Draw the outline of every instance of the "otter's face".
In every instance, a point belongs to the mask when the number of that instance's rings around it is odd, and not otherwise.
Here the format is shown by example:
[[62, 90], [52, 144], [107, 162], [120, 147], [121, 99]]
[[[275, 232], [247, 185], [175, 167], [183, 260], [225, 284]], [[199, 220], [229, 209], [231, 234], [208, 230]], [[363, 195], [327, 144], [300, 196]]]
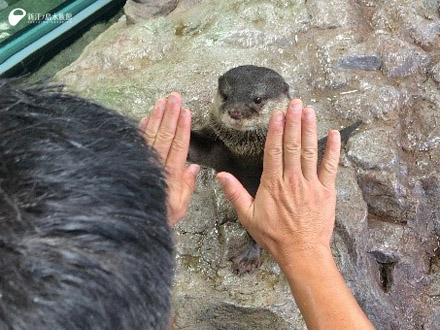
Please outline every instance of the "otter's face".
[[277, 110], [285, 110], [290, 99], [288, 91], [289, 87], [282, 77], [275, 72], [269, 69], [252, 66], [245, 66], [232, 69], [220, 77], [218, 91], [213, 110], [212, 110], [217, 122], [230, 129], [241, 131], [259, 130], [266, 127], [273, 112]]

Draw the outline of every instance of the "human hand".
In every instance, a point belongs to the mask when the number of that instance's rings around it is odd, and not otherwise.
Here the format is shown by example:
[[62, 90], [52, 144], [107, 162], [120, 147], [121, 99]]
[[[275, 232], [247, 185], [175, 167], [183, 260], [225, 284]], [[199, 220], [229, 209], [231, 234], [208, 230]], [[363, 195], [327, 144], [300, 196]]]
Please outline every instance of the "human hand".
[[248, 193], [238, 180], [229, 173], [223, 172], [217, 176], [228, 198], [233, 204], [243, 225], [257, 242], [263, 247], [269, 250], [279, 264], [297, 259], [303, 259], [303, 253], [315, 254], [324, 251], [328, 255], [335, 218], [335, 207], [336, 201], [335, 182], [340, 152], [340, 136], [338, 131], [330, 131], [326, 149], [319, 172], [317, 170], [317, 160], [318, 156], [316, 119], [314, 110], [309, 108], [304, 109], [301, 100], [291, 100], [285, 115], [280, 110], [271, 117], [264, 153], [263, 171], [259, 188], [254, 200]]
[[159, 99], [156, 103], [150, 115], [142, 119], [139, 126], [148, 144], [154, 148], [158, 154], [165, 167], [168, 190], [168, 202], [167, 207], [169, 225], [173, 226], [184, 217], [192, 194], [195, 188], [195, 181], [200, 170], [200, 166], [195, 164], [185, 166], [189, 148], [191, 118], [190, 111], [186, 109], [181, 109], [181, 95], [174, 92], [168, 96], [168, 99]]

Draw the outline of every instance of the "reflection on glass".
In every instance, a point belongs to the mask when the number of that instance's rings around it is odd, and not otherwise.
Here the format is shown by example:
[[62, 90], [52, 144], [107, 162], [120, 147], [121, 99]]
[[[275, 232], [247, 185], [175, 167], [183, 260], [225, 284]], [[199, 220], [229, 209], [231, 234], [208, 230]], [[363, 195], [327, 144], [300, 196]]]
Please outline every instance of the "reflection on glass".
[[[73, 1], [49, 0], [42, 0], [38, 1], [30, 0], [0, 0], [0, 45], [9, 40], [15, 35], [20, 32], [42, 22], [48, 18], [47, 14], [52, 12], [60, 6], [71, 2]], [[15, 10], [18, 8], [23, 9], [26, 13], [22, 19], [18, 17], [19, 21], [14, 27], [10, 21], [10, 15], [12, 11], [14, 16], [20, 15], [20, 10]]]

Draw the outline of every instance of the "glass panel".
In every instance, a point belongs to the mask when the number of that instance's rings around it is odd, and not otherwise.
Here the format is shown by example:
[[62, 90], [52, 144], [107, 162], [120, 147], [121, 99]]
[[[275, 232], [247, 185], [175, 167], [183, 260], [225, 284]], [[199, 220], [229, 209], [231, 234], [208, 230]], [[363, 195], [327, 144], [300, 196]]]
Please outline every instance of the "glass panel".
[[[44, 19], [46, 14], [54, 12], [60, 7], [72, 2], [74, 1], [50, 0], [41, 0], [37, 1], [31, 0], [0, 0], [0, 44], [8, 40], [18, 33], [28, 29], [37, 24]], [[18, 8], [23, 9], [25, 12], [18, 10]]]

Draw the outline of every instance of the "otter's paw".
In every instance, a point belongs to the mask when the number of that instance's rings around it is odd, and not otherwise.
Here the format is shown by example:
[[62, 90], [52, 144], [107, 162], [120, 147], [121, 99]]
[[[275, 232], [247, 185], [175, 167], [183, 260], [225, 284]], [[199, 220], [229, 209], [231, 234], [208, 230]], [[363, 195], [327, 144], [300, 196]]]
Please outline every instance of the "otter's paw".
[[262, 262], [261, 259], [261, 248], [248, 245], [245, 250], [240, 253], [235, 255], [230, 259], [233, 263], [232, 269], [233, 273], [240, 276], [246, 273], [252, 274], [256, 269], [260, 267]]

